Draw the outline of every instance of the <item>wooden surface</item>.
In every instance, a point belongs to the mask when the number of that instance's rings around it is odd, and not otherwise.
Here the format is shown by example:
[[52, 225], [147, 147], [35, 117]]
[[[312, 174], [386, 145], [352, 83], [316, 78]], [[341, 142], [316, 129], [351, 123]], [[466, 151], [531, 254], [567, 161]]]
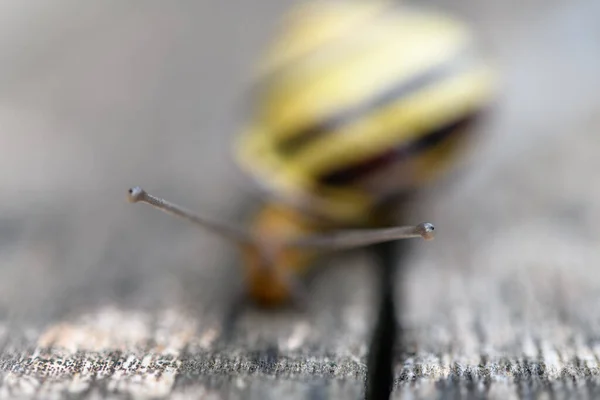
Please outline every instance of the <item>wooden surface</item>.
[[[335, 260], [309, 284], [312, 295], [306, 312], [246, 310], [233, 327], [223, 326], [224, 314], [240, 292], [239, 261], [227, 244], [146, 207], [126, 204], [124, 191], [135, 183], [185, 205], [230, 219], [239, 219], [257, 200], [246, 181], [229, 161], [229, 142], [239, 126], [250, 65], [269, 36], [276, 17], [291, 3], [270, 1], [236, 6], [178, 2], [106, 2], [93, 5], [63, 0], [49, 7], [7, 0], [0, 18], [0, 387], [0, 398], [121, 398], [136, 397], [277, 399], [292, 393], [297, 399], [358, 398], [363, 397], [367, 346], [374, 315], [376, 279], [367, 256], [359, 252]], [[414, 242], [402, 296], [407, 307], [403, 316], [410, 347], [397, 356], [395, 398], [454, 398], [461, 394], [494, 398], [593, 398], [600, 393], [600, 188], [598, 184], [600, 111], [600, 7], [595, 0], [502, 2], [461, 0], [446, 6], [478, 25], [482, 39], [503, 71], [502, 97], [472, 161], [476, 167], [428, 194], [414, 211], [415, 220], [435, 221], [439, 233], [434, 243]]]

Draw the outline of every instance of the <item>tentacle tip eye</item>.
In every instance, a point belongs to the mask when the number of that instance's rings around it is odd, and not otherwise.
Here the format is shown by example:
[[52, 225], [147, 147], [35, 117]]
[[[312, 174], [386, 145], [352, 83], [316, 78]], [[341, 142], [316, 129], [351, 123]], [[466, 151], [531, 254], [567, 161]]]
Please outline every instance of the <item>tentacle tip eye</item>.
[[137, 186], [129, 189], [128, 192], [127, 198], [130, 203], [134, 203], [139, 201], [144, 197], [145, 193], [145, 192], [141, 187]]
[[429, 223], [422, 223], [418, 225], [417, 226], [417, 232], [426, 240], [430, 240], [434, 239], [434, 234], [435, 228], [433, 224]]

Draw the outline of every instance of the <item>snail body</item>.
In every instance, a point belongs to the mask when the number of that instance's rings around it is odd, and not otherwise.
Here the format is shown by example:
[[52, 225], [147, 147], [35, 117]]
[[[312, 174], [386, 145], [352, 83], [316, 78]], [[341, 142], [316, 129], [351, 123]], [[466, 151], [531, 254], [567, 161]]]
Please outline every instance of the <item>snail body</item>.
[[[268, 194], [268, 200], [254, 218], [249, 230], [231, 228], [224, 234], [241, 247], [250, 296], [263, 305], [280, 305], [294, 296], [297, 276], [305, 272], [313, 259], [326, 250], [335, 250], [412, 237], [432, 238], [433, 225], [427, 224], [390, 229], [387, 210], [406, 196], [443, 177], [460, 159], [475, 123], [493, 98], [493, 73], [476, 51], [473, 33], [461, 22], [442, 13], [415, 9], [390, 1], [315, 1], [302, 3], [284, 17], [281, 29], [259, 64], [254, 82], [251, 115], [234, 144], [235, 159], [242, 170]], [[130, 200], [146, 202], [160, 207], [155, 198], [138, 189], [130, 193]], [[197, 222], [215, 232], [215, 222], [201, 221]]]

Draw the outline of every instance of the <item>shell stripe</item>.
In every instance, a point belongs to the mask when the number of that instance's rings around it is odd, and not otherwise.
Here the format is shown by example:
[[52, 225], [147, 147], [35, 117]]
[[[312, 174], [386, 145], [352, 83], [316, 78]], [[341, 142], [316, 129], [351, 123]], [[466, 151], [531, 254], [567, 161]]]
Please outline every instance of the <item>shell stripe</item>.
[[451, 76], [466, 66], [471, 66], [469, 62], [470, 58], [465, 56], [465, 52], [460, 52], [458, 56], [445, 63], [437, 65], [408, 81], [402, 80], [396, 83], [362, 103], [340, 111], [323, 121], [306, 127], [293, 134], [273, 135], [277, 137], [286, 137], [275, 146], [282, 156], [291, 157], [300, 152], [314, 140], [320, 139], [345, 125], [353, 123], [372, 111], [386, 106], [401, 98], [409, 95], [437, 81]]
[[353, 164], [374, 156], [403, 142], [408, 142], [424, 135], [480, 107], [481, 103], [487, 99], [492, 76], [488, 68], [483, 65], [476, 65], [441, 81], [437, 81], [407, 96], [397, 99], [388, 106], [377, 109], [359, 119], [355, 122], [328, 133], [322, 137], [317, 138], [290, 159], [285, 160], [286, 168], [290, 175], [319, 176], [329, 171]]
[[398, 163], [403, 162], [412, 157], [423, 153], [446, 141], [453, 136], [456, 139], [468, 131], [464, 129], [473, 123], [477, 118], [480, 113], [476, 111], [470, 114], [441, 127], [428, 134], [407, 143], [404, 143], [392, 149], [365, 160], [357, 164], [352, 165], [323, 174], [319, 179], [322, 184], [334, 186], [340, 186], [350, 184], [370, 174], [385, 168], [394, 163]]

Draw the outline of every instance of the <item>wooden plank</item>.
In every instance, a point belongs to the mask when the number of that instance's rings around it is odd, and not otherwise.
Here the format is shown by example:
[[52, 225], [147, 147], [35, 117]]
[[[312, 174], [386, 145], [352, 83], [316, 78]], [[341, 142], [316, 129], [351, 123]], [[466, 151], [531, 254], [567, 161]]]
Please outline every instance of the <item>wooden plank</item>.
[[[598, 396], [598, 380], [600, 375], [598, 329], [600, 311], [598, 307], [600, 226], [596, 223], [600, 210], [600, 186], [591, 183], [600, 169], [597, 132], [600, 126], [598, 111], [600, 82], [577, 61], [577, 57], [596, 67], [600, 67], [600, 57], [595, 44], [580, 35], [597, 36], [600, 32], [595, 20], [600, 13], [600, 8], [590, 2], [580, 2], [540, 13], [536, 22], [529, 25], [530, 34], [519, 35], [519, 45], [507, 41], [499, 45], [498, 52], [513, 61], [507, 66], [501, 115], [491, 122], [489, 139], [483, 142], [474, 161], [478, 168], [467, 172], [453, 185], [446, 185], [430, 193], [417, 212], [435, 221], [439, 229], [435, 248], [424, 248], [410, 262], [411, 272], [404, 283], [406, 301], [410, 314], [405, 315], [412, 351], [396, 364], [396, 399], [409, 392], [421, 399], [442, 393], [450, 398], [458, 394], [501, 399], [544, 398], [594, 398]], [[571, 79], [559, 79], [567, 70], [578, 76]], [[578, 31], [570, 30], [571, 18], [578, 20]], [[540, 40], [549, 37], [561, 38], [554, 42]], [[517, 49], [538, 49], [528, 54]], [[536, 110], [549, 110], [542, 118]], [[530, 80], [519, 80], [521, 74]], [[512, 52], [520, 55], [510, 59]]]
[[[11, 398], [34, 394], [41, 398], [62, 398], [66, 395], [78, 398], [89, 398], [95, 395], [108, 396], [158, 397], [173, 394], [184, 395], [191, 392], [213, 394], [218, 398], [245, 397], [277, 398], [283, 391], [293, 390], [296, 398], [313, 398], [316, 394], [327, 398], [329, 393], [361, 397], [364, 365], [355, 355], [324, 351], [323, 339], [314, 348], [290, 350], [285, 344], [278, 344], [267, 336], [260, 338], [254, 343], [248, 338], [240, 343], [224, 345], [219, 343], [218, 334], [206, 331], [202, 334], [197, 333], [200, 329], [190, 326], [191, 316], [178, 316], [173, 312], [166, 312], [152, 318], [150, 314], [130, 310], [104, 309], [68, 322], [52, 325], [36, 338], [29, 333], [30, 339], [12, 337], [0, 356], [0, 368], [3, 372], [0, 388], [0, 398]], [[296, 332], [296, 336], [277, 335], [280, 340], [294, 341], [293, 346], [310, 346], [310, 341], [302, 339], [302, 333]], [[263, 326], [281, 328], [281, 319], [267, 320]], [[260, 317], [250, 324], [259, 328]], [[305, 328], [308, 334], [318, 330]], [[346, 345], [340, 334], [340, 346]]]
[[[544, 393], [562, 398], [578, 390], [590, 396], [598, 392], [597, 382], [600, 375], [597, 296], [600, 279], [596, 266], [600, 261], [600, 254], [597, 250], [600, 232], [592, 216], [599, 213], [600, 190], [590, 186], [589, 171], [600, 168], [596, 155], [597, 139], [594, 133], [600, 120], [595, 115], [575, 128], [576, 133], [548, 140], [543, 148], [525, 153], [519, 160], [500, 165], [490, 180], [473, 187], [474, 192], [464, 191], [443, 197], [451, 202], [438, 206], [454, 210], [440, 213], [439, 226], [452, 227], [457, 239], [438, 239], [436, 250], [415, 256], [412, 273], [406, 280], [408, 304], [412, 312], [406, 323], [412, 327], [410, 334], [413, 352], [405, 361], [396, 365], [398, 395], [408, 386], [420, 390], [465, 391], [483, 395], [495, 394], [499, 385], [508, 386], [494, 398], [518, 398]], [[533, 163], [536, 170], [525, 169]]]
[[[224, 157], [235, 131], [233, 103], [239, 103], [240, 85], [285, 3], [278, 2], [232, 7], [143, 2], [133, 6], [118, 2], [99, 4], [94, 12], [77, 2], [62, 2], [42, 27], [47, 39], [26, 50], [12, 49], [17, 57], [10, 66], [27, 63], [30, 68], [5, 70], [12, 78], [2, 98], [8, 104], [1, 114], [10, 130], [2, 133], [2, 142], [12, 147], [18, 156], [0, 161], [5, 169], [16, 168], [26, 157], [29, 161], [21, 176], [7, 176], [2, 208], [4, 241], [0, 287], [0, 312], [11, 329], [29, 333], [12, 337], [0, 355], [0, 398], [35, 394], [41, 398], [116, 396], [163, 396], [168, 394], [205, 393], [220, 398], [275, 398], [293, 388], [299, 398], [335, 395], [361, 397], [365, 372], [364, 362], [370, 326], [374, 283], [368, 260], [360, 254], [343, 258], [341, 268], [331, 270], [310, 286], [311, 296], [307, 312], [246, 310], [231, 332], [224, 332], [223, 318], [243, 286], [237, 256], [228, 245], [168, 216], [125, 202], [126, 188], [138, 183], [196, 209], [235, 220], [249, 206], [233, 199], [249, 199], [247, 189], [236, 187], [229, 160]], [[229, 21], [240, 21], [254, 19], [244, 30]], [[27, 197], [20, 196], [24, 187], [31, 188]]]

